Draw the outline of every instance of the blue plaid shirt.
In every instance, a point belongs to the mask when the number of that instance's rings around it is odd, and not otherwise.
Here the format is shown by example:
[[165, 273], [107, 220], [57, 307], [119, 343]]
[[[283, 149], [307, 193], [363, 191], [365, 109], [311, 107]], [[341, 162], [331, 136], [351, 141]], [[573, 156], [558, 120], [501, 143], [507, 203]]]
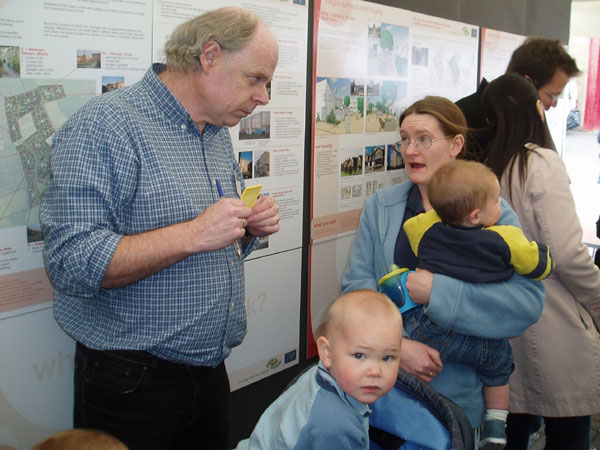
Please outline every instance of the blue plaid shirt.
[[[243, 262], [239, 260], [233, 246], [217, 251], [196, 254], [136, 283], [121, 288], [105, 289], [100, 287], [104, 274], [122, 236], [135, 234], [192, 219], [220, 197], [212, 180], [219, 179], [226, 197], [237, 197], [236, 180], [243, 186], [243, 181], [227, 128], [206, 125], [202, 135], [187, 112], [156, 75], [165, 67], [155, 63], [139, 83], [95, 98], [77, 112], [54, 136], [52, 146], [52, 183], [44, 195], [40, 215], [46, 242], [45, 255], [46, 266], [54, 285], [54, 315], [59, 324], [71, 337], [89, 347], [97, 349], [141, 349], [171, 361], [215, 367], [229, 355], [231, 348], [241, 343], [246, 332]], [[256, 240], [244, 250], [246, 256], [256, 245]]]

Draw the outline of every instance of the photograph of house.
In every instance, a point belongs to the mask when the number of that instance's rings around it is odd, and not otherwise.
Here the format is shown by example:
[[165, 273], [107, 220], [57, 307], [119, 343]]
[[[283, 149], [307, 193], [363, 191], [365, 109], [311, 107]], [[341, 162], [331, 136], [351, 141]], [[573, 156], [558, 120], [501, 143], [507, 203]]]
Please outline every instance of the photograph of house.
[[239, 163], [242, 173], [244, 179], [252, 179], [252, 151], [244, 151], [239, 153]]
[[88, 68], [97, 69], [101, 68], [101, 52], [93, 50], [77, 50], [77, 68]]
[[269, 139], [271, 128], [270, 124], [271, 112], [269, 111], [261, 111], [240, 120], [239, 127], [239, 140], [262, 139]]
[[397, 144], [387, 144], [387, 169], [388, 171], [392, 170], [403, 169], [405, 168], [405, 164], [400, 151], [400, 146]]
[[125, 85], [123, 76], [102, 76], [102, 93], [110, 92], [111, 91], [124, 87]]
[[365, 173], [381, 171], [384, 170], [385, 164], [385, 145], [378, 145], [376, 146], [369, 146], [365, 147]]
[[258, 151], [254, 151], [254, 177], [257, 178], [262, 177], [266, 177], [270, 175], [270, 152], [265, 150], [266, 151], [260, 151], [256, 150]]

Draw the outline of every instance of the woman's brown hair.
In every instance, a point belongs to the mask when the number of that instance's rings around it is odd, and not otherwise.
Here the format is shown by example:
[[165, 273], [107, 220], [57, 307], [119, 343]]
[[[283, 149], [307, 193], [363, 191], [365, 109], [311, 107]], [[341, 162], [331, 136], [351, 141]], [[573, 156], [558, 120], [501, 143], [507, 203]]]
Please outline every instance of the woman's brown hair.
[[405, 118], [412, 114], [428, 114], [436, 118], [440, 125], [442, 132], [447, 136], [454, 136], [460, 133], [465, 139], [465, 144], [456, 158], [464, 158], [467, 151], [467, 139], [468, 129], [465, 117], [460, 108], [447, 98], [436, 96], [427, 96], [408, 107], [401, 115], [399, 121], [399, 125], [401, 126]]

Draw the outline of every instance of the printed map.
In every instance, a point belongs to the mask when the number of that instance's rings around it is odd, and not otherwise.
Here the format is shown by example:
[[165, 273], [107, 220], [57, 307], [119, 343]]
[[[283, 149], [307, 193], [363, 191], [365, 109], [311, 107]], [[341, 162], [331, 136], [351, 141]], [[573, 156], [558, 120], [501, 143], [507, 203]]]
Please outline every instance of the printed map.
[[0, 83], [0, 228], [27, 226], [28, 242], [40, 240], [39, 211], [42, 195], [49, 182], [50, 169], [49, 160], [51, 140], [54, 134], [69, 117], [95, 95], [95, 80], [89, 80], [7, 79], [1, 78]]

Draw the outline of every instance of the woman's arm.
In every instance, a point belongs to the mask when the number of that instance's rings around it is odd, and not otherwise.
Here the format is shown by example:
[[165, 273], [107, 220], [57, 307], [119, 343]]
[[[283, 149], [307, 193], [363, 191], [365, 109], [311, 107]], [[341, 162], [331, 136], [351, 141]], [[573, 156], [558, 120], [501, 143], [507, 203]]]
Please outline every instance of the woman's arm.
[[349, 260], [348, 265], [343, 275], [341, 285], [341, 292], [344, 293], [360, 289], [366, 289], [377, 290], [377, 276], [375, 266], [375, 258], [376, 246], [381, 244], [378, 238], [378, 223], [376, 214], [377, 208], [376, 195], [369, 197], [361, 214], [359, 228], [352, 247]]

